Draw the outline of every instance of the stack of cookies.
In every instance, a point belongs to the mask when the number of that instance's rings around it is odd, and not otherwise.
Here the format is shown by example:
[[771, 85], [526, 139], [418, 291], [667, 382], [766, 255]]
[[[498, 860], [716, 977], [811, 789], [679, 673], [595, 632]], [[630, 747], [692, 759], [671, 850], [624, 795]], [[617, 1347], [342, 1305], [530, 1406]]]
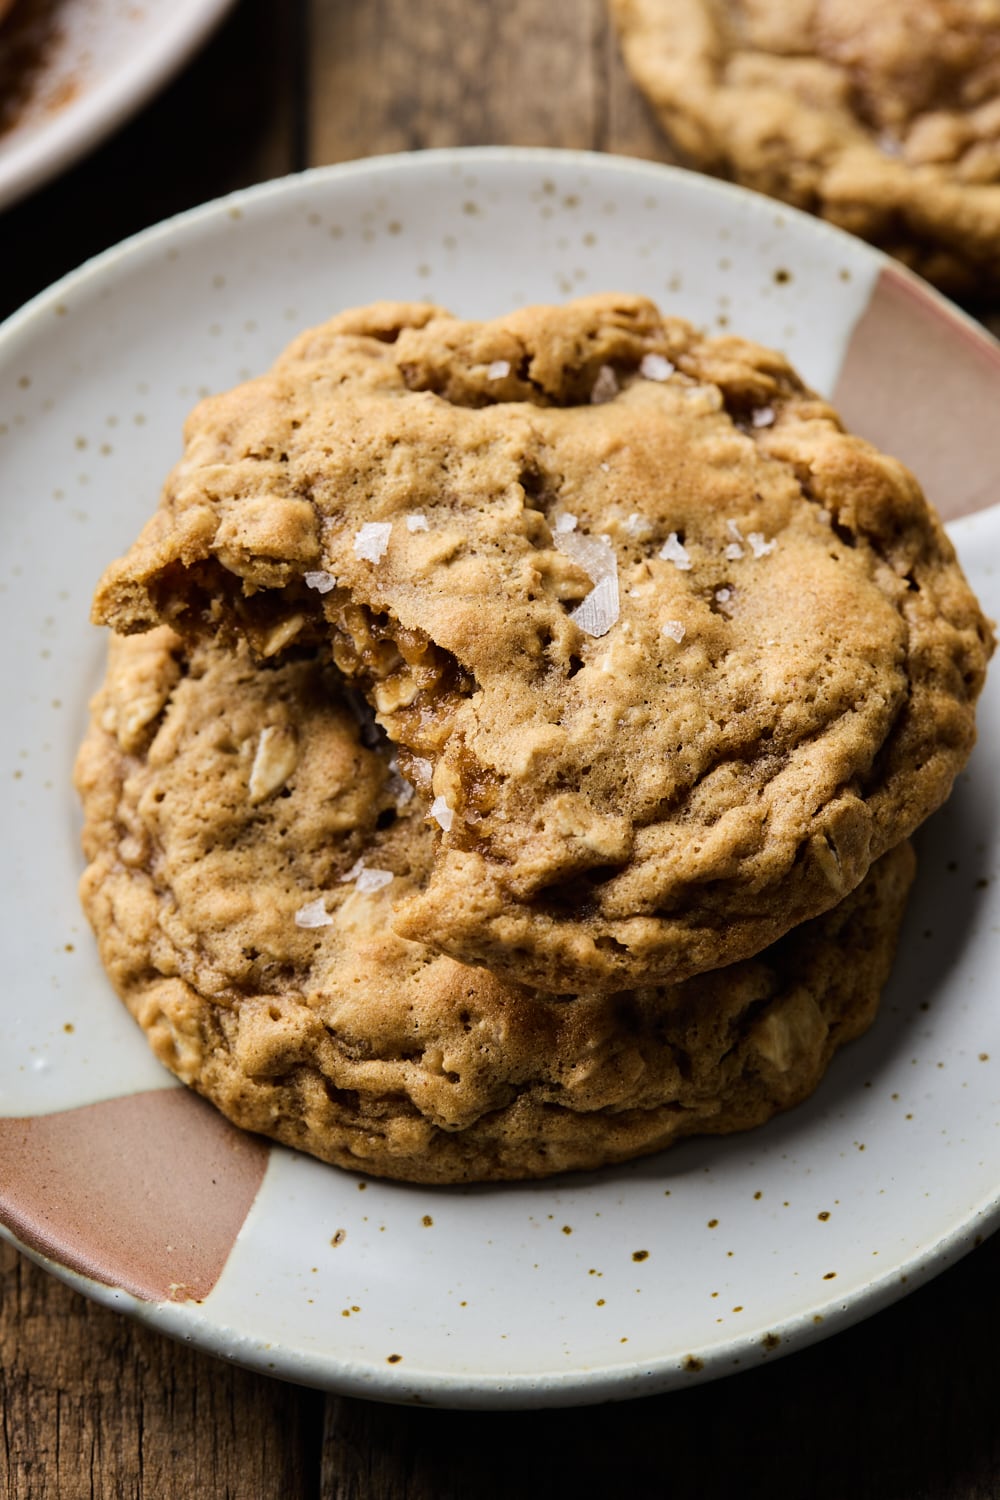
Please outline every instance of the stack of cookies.
[[470, 324], [427, 305], [374, 304], [300, 336], [267, 376], [200, 404], [187, 423], [185, 452], [144, 532], [99, 584], [94, 615], [117, 633], [76, 773], [86, 813], [83, 897], [109, 975], [164, 1064], [238, 1123], [342, 1166], [425, 1183], [527, 1177], [625, 1160], [693, 1133], [744, 1130], [807, 1096], [837, 1048], [870, 1024], [889, 967], [914, 863], [906, 838], [943, 801], [968, 754], [992, 636], [936, 518], [905, 467], [849, 434], [779, 355], [733, 337], [709, 339], [640, 298], [604, 296]]

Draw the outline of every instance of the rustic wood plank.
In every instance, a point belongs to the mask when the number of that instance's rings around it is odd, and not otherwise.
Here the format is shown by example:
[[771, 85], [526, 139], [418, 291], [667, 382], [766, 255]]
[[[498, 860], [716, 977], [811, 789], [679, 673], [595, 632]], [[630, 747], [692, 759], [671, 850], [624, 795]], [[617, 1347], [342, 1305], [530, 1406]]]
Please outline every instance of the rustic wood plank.
[[309, 38], [310, 160], [317, 164], [373, 154], [453, 145], [506, 144], [585, 148], [603, 145], [604, 67], [598, 63], [607, 40], [604, 0], [508, 0], [502, 5], [452, 0], [415, 4], [410, 0], [311, 0]]
[[605, 133], [600, 143], [602, 149], [621, 154], [675, 163], [679, 158], [645, 98], [633, 82], [625, 66], [615, 30], [609, 19], [605, 30], [602, 61], [606, 77], [607, 108]]
[[503, 6], [448, 0], [414, 6], [410, 0], [311, 0], [309, 36], [309, 158], [315, 164], [426, 147], [483, 144], [537, 145], [610, 151], [673, 161], [670, 144], [625, 69], [604, 0], [510, 0]]
[[232, 190], [289, 171], [302, 164], [300, 7], [263, 0], [244, 0], [214, 38], [172, 86], [100, 150], [3, 215], [3, 275], [0, 279], [0, 318], [89, 256], [160, 219]]
[[0, 1243], [0, 1478], [6, 1500], [99, 1500], [123, 1495], [142, 1500], [306, 1500], [317, 1492], [324, 1396], [249, 1373], [166, 1338], [78, 1296], [4, 1243]]
[[357, 1401], [331, 1400], [324, 1444], [322, 1494], [333, 1500], [505, 1500], [515, 1495], [658, 1497], [668, 1493], [723, 1500], [735, 1495], [760, 1494], [784, 1500], [983, 1500], [996, 1495], [1000, 1461], [994, 1343], [1000, 1320], [1000, 1235], [951, 1272], [870, 1321], [806, 1351], [724, 1381], [619, 1406], [509, 1414], [390, 1408]]

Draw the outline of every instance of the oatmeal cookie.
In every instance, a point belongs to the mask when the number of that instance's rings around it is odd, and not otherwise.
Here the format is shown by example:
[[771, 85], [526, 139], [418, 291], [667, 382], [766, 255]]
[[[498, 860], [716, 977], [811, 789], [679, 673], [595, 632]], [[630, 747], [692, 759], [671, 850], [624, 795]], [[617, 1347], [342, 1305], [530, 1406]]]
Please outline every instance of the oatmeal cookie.
[[553, 991], [672, 982], [750, 955], [840, 900], [945, 797], [974, 740], [974, 706], [993, 641], [941, 528], [907, 469], [842, 430], [833, 410], [804, 387], [782, 357], [736, 338], [708, 339], [639, 298], [604, 296], [477, 325], [424, 306], [380, 305], [343, 316], [297, 340], [269, 376], [202, 404], [188, 422], [186, 454], [167, 485], [161, 506], [130, 553], [108, 571], [97, 594], [96, 616], [124, 633], [165, 621], [187, 634], [245, 635], [263, 659], [328, 639], [336, 665], [369, 696], [407, 774], [427, 795], [439, 845], [421, 886], [396, 914], [400, 934]]
[[392, 933], [391, 904], [421, 882], [434, 858], [434, 839], [419, 799], [394, 769], [386, 747], [369, 748], [324, 652], [301, 652], [280, 663], [255, 664], [245, 648], [187, 647], [166, 628], [112, 643], [109, 670], [76, 768], [85, 811], [83, 899], [108, 973], [162, 1062], [239, 1124], [346, 1167], [415, 1181], [441, 1182], [536, 1176], [624, 1160], [696, 1132], [721, 1133], [753, 1126], [812, 1092], [836, 1048], [869, 1025], [888, 969], [913, 865], [907, 846], [883, 857], [854, 896], [754, 960], [665, 989], [637, 988], [612, 996], [543, 994], [455, 962]]
[[819, 215], [877, 244], [950, 290], [1000, 286], [1000, 0], [738, 0], [611, 0], [627, 65], [675, 141], [693, 163]]

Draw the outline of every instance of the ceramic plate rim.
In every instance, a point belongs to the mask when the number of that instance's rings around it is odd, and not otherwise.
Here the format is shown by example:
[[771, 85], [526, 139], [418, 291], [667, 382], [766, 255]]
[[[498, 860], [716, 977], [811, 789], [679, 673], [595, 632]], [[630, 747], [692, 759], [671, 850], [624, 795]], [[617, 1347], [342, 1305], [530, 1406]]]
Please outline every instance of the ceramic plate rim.
[[20, 141], [16, 125], [6, 138], [13, 143], [8, 156], [0, 157], [0, 211], [7, 209], [51, 180], [90, 152], [154, 97], [199, 49], [233, 6], [235, 0], [199, 0], [199, 9], [178, 21], [173, 18], [139, 55], [138, 64], [124, 63], [41, 123]]
[[[352, 177], [383, 177], [425, 166], [468, 167], [497, 163], [534, 169], [572, 165], [598, 173], [636, 175], [661, 185], [666, 178], [683, 179], [684, 189], [780, 211], [799, 232], [850, 245], [853, 254], [863, 253], [875, 267], [890, 265], [901, 275], [910, 275], [875, 248], [864, 245], [836, 228], [740, 187], [670, 165], [597, 153], [526, 147], [473, 147], [402, 153], [316, 168], [245, 188], [193, 208], [143, 230], [93, 257], [27, 302], [0, 326], [0, 358], [6, 358], [63, 296], [144, 257], [171, 241], [209, 230], [235, 207], [267, 202], [314, 184], [320, 186]], [[351, 1369], [350, 1360], [271, 1349], [267, 1360], [232, 1350], [223, 1331], [210, 1327], [187, 1333], [176, 1321], [174, 1304], [147, 1302], [58, 1263], [20, 1242], [7, 1226], [0, 1223], [0, 1233], [60, 1279], [104, 1305], [127, 1311], [139, 1321], [253, 1369], [303, 1383], [389, 1401], [407, 1401], [395, 1377]], [[434, 1403], [469, 1407], [520, 1408], [580, 1404], [649, 1394], [678, 1385], [670, 1376], [677, 1354], [663, 1355], [662, 1364], [610, 1365], [535, 1375], [511, 1373], [500, 1391], [481, 1376], [415, 1371], [412, 1382]], [[1000, 1187], [949, 1228], [827, 1314], [822, 1330], [814, 1328], [809, 1309], [774, 1325], [782, 1335], [781, 1355], [856, 1323], [893, 1302], [973, 1248], [974, 1244], [1000, 1227]], [[729, 1373], [722, 1358], [744, 1347], [744, 1336], [728, 1334], [705, 1351], [703, 1369], [685, 1379], [687, 1385]], [[944, 315], [990, 343], [982, 327], [915, 276], [910, 278]], [[214, 9], [221, 14], [230, 0], [215, 0]], [[910, 1280], [900, 1282], [900, 1265]]]

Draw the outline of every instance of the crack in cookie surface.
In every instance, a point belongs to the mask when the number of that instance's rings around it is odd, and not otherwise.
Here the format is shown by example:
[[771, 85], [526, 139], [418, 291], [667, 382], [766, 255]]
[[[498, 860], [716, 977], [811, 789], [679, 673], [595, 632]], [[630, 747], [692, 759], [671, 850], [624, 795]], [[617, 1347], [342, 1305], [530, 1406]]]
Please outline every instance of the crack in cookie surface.
[[[98, 593], [98, 615], [122, 630], [141, 628], [166, 615], [179, 630], [245, 633], [263, 654], [326, 637], [338, 667], [367, 693], [406, 773], [426, 789], [440, 844], [423, 886], [396, 915], [400, 931], [464, 960], [559, 990], [675, 980], [753, 952], [854, 889], [872, 863], [943, 800], [970, 747], [991, 634], [914, 479], [902, 466], [844, 432], [830, 407], [806, 389], [782, 357], [735, 338], [708, 339], [639, 298], [602, 297], [473, 325], [432, 310], [383, 305], [345, 315], [299, 338], [269, 376], [202, 405], [189, 421], [187, 454], [166, 488], [162, 508], [128, 557], [110, 569]], [[226, 588], [186, 596], [184, 578], [222, 566]]]

